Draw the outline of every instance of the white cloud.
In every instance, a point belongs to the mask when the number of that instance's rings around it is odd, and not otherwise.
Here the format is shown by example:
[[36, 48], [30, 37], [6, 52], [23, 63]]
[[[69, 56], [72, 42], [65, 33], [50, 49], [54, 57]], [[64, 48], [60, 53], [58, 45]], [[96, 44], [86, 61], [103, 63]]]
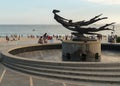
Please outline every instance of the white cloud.
[[88, 0], [86, 1], [93, 2], [102, 4], [113, 5], [117, 5], [118, 4], [119, 5], [120, 4], [120, 0]]

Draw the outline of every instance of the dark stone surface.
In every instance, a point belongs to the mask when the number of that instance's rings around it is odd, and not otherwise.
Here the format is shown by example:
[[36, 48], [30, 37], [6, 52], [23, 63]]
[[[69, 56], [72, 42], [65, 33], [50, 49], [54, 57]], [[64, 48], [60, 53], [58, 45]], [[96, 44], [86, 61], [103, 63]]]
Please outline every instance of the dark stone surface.
[[120, 44], [111, 44], [105, 43], [107, 44], [102, 44], [101, 47], [102, 50], [109, 50], [120, 51]]

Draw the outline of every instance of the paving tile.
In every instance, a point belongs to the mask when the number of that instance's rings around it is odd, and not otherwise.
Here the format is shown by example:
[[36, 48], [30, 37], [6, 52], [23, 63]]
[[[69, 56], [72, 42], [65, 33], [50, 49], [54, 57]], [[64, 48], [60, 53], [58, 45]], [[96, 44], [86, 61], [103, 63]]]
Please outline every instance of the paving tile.
[[58, 82], [54, 81], [52, 81], [45, 79], [41, 79], [33, 78], [33, 86], [64, 86], [63, 83]]
[[63, 82], [64, 86], [85, 86], [87, 85], [76, 84], [68, 83], [64, 83]]
[[30, 86], [30, 81], [28, 76], [25, 76], [21, 74], [8, 69], [7, 69], [2, 81], [0, 84], [0, 86]]
[[0, 66], [0, 78], [4, 70], [4, 67], [1, 63]]

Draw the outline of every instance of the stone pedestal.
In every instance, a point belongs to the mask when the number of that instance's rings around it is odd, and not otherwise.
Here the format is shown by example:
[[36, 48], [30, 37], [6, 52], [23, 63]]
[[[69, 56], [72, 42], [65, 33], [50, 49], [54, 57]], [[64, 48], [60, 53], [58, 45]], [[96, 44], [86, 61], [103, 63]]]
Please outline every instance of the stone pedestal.
[[75, 61], [90, 62], [99, 62], [101, 59], [101, 45], [99, 41], [86, 41], [88, 42], [80, 41], [63, 41], [62, 44], [62, 60], [65, 61]]

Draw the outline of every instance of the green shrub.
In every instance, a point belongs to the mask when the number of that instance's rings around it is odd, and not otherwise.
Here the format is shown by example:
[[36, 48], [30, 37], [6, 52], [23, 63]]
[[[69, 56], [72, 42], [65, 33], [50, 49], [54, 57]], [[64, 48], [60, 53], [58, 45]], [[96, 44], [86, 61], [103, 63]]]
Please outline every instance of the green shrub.
[[118, 43], [120, 42], [120, 37], [117, 37], [116, 40], [117, 44]]

